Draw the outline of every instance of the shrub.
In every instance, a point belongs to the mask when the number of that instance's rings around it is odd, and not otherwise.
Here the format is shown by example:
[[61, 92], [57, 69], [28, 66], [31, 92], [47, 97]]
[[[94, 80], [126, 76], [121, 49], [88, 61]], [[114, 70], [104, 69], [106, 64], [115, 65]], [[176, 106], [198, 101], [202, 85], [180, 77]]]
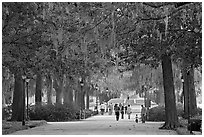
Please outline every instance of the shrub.
[[[60, 105], [61, 104], [58, 104], [54, 105], [37, 105], [30, 107], [30, 111], [29, 116], [31, 120], [45, 120], [49, 122], [64, 121], [71, 121], [80, 119], [80, 110], [79, 108], [75, 106], [70, 104], [66, 104]], [[84, 114], [85, 112], [85, 117], [87, 118], [95, 114], [94, 113], [92, 110], [84, 110], [82, 113], [82, 119], [84, 118]]]
[[197, 114], [202, 116], [202, 109], [201, 108], [197, 108]]
[[184, 112], [184, 107], [182, 103], [178, 102], [176, 106], [177, 108], [177, 115], [181, 117], [183, 116]]
[[[156, 106], [158, 107], [151, 108], [149, 111], [149, 119], [147, 120], [152, 121], [165, 121], [165, 106]], [[176, 106], [177, 108], [177, 114], [178, 116], [182, 116], [183, 114], [183, 104], [179, 103], [178, 102]]]
[[156, 106], [158, 107], [151, 108], [149, 111], [149, 119], [147, 120], [152, 121], [164, 121], [165, 119], [165, 107], [163, 106]]
[[74, 105], [69, 105], [65, 104], [61, 105], [59, 104], [55, 104], [57, 105], [48, 105], [40, 106], [42, 105], [37, 105], [30, 107], [30, 109], [29, 116], [31, 120], [39, 120], [54, 121], [69, 121], [78, 119], [78, 116], [79, 112], [78, 108], [74, 107]]
[[83, 114], [82, 117], [83, 119], [84, 117], [84, 111], [85, 113], [85, 118], [91, 117], [92, 116], [97, 114], [92, 110], [91, 110], [87, 109], [89, 110], [85, 109], [82, 114]]
[[12, 105], [8, 105], [8, 106], [2, 108], [2, 118], [3, 120], [7, 120], [11, 119], [12, 113]]

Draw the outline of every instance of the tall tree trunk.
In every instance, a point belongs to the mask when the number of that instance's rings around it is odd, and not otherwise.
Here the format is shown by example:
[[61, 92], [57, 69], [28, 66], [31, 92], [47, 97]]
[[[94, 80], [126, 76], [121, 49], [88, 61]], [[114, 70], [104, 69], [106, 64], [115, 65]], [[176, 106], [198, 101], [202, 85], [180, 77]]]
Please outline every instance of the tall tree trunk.
[[2, 91], [2, 107], [5, 107], [6, 106], [6, 102], [4, 93]]
[[82, 109], [85, 109], [85, 91], [83, 86], [82, 91], [81, 98], [82, 96], [81, 101], [82, 105], [81, 103], [82, 106]]
[[67, 79], [65, 91], [64, 94], [65, 92], [64, 97], [64, 102], [67, 104], [72, 104], [73, 102], [73, 90], [71, 84], [72, 84], [70, 80]]
[[3, 79], [2, 82], [2, 106], [5, 107], [6, 105], [6, 99], [7, 87], [7, 83], [6, 85], [7, 81]]
[[80, 95], [81, 91], [79, 88], [77, 91], [76, 89], [76, 103], [79, 108], [80, 108], [81, 104], [81, 93]]
[[190, 67], [188, 78], [189, 76], [189, 97], [190, 101], [189, 99], [190, 103], [190, 112], [191, 116], [194, 116], [195, 115], [197, 111], [196, 96], [195, 88], [194, 81], [194, 68], [192, 65], [191, 68]]
[[63, 81], [60, 80], [59, 85], [57, 85], [56, 89], [55, 87], [56, 93], [56, 104], [62, 104], [63, 92]]
[[49, 74], [48, 79], [48, 85], [49, 85], [47, 93], [47, 100], [48, 104], [52, 104], [52, 96], [53, 82], [51, 77]]
[[91, 89], [87, 88], [86, 93], [86, 109], [89, 109], [89, 90]]
[[[187, 119], [188, 113], [190, 113], [190, 115], [195, 115], [197, 110], [196, 97], [194, 81], [194, 67], [193, 69], [192, 65], [188, 71], [186, 62], [184, 62], [182, 72], [184, 80], [184, 115]], [[188, 110], [189, 109], [191, 110]]]
[[70, 90], [68, 86], [66, 84], [64, 92], [64, 104], [70, 104], [69, 101], [69, 90]]
[[184, 104], [184, 117], [187, 118], [188, 114], [188, 105], [189, 99], [188, 94], [189, 96], [189, 89], [188, 91], [189, 87], [189, 86], [188, 82], [189, 84], [188, 79], [189, 81], [187, 74], [187, 70], [186, 66], [183, 66], [182, 73], [182, 74], [184, 81], [183, 90]]
[[37, 73], [36, 84], [35, 100], [35, 104], [37, 105], [41, 105], [42, 101], [42, 77], [40, 73]]
[[23, 103], [23, 92], [25, 92], [25, 87], [24, 89], [25, 85], [20, 74], [16, 73], [17, 74], [14, 74], [15, 79], [14, 88], [13, 98], [12, 109], [12, 116], [11, 120], [14, 121], [18, 121], [22, 120], [22, 113], [23, 111], [22, 112], [23, 107], [22, 109]]
[[176, 105], [175, 101], [175, 97], [174, 84], [173, 79], [172, 64], [170, 56], [166, 55], [163, 55], [162, 59], [162, 63], [163, 81], [164, 88], [165, 104], [165, 116], [166, 114], [165, 124], [160, 128], [169, 129], [175, 129], [178, 125], [178, 119]]
[[56, 104], [62, 104], [63, 102], [63, 93], [64, 87], [63, 83], [64, 79], [63, 74], [60, 78], [60, 76], [56, 74], [54, 80], [54, 84], [53, 85], [55, 89], [56, 93]]

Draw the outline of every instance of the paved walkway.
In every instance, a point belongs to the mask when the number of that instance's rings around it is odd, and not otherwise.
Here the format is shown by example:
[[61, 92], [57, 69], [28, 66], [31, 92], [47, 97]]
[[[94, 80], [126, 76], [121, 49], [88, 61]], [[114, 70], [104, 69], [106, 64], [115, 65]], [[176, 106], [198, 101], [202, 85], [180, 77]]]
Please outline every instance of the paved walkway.
[[158, 122], [134, 123], [134, 113], [129, 121], [125, 115], [125, 119], [121, 119], [117, 122], [114, 115], [110, 115], [112, 116], [105, 114], [107, 115], [98, 115], [81, 121], [69, 122], [49, 122], [47, 123], [49, 124], [38, 127], [32, 128], [28, 130], [16, 131], [18, 132], [13, 133], [13, 135], [176, 135], [176, 131], [168, 130], [161, 130], [157, 129], [164, 123], [162, 122]]

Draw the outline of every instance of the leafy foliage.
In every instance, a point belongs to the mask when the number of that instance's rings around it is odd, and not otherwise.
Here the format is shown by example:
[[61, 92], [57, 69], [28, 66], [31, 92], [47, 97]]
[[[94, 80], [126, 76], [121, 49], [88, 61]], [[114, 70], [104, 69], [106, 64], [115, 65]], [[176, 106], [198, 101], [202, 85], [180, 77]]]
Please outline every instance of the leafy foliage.
[[58, 104], [56, 105], [52, 105], [36, 106], [32, 106], [29, 111], [29, 115], [31, 120], [38, 120], [55, 121], [68, 121], [77, 119], [77, 114], [79, 110], [72, 105], [62, 105]]
[[[158, 107], [151, 108], [149, 111], [149, 121], [165, 121], [166, 117], [165, 116], [165, 106], [156, 106]], [[177, 104], [177, 113], [179, 117], [180, 115], [180, 118], [183, 114], [183, 108], [182, 104]]]
[[41, 21], [39, 21], [40, 17], [40, 13], [41, 11], [39, 8], [40, 4], [32, 3], [3, 3], [3, 9], [2, 7], [3, 13], [3, 30], [2, 41], [3, 49], [2, 47], [3, 59], [3, 65], [9, 68], [11, 72], [16, 72], [24, 70], [25, 72], [28, 68], [32, 68], [33, 66], [32, 58], [35, 56], [35, 52], [40, 46], [45, 44], [46, 46], [46, 42], [42, 40], [41, 35], [42, 37], [42, 33], [44, 30], [44, 28]]
[[[60, 104], [55, 104], [57, 105], [52, 105], [36, 106], [32, 106], [29, 111], [29, 116], [31, 120], [44, 120], [52, 122], [63, 121], [69, 121], [78, 120], [80, 116], [79, 109], [75, 105], [67, 104], [62, 105]], [[84, 110], [82, 114], [82, 118], [84, 117], [84, 113], [87, 113], [85, 114], [86, 118], [96, 114], [93, 111], [89, 110]]]
[[[129, 85], [124, 85], [130, 80], [122, 77], [122, 72], [137, 69], [138, 62], [155, 68], [160, 66], [160, 61], [163, 54], [171, 55], [172, 59], [176, 62], [181, 59], [186, 59], [189, 65], [201, 66], [201, 50], [202, 18], [202, 3], [170, 3], [172, 2], [165, 3], [161, 2], [157, 3], [147, 3], [143, 2], [139, 3], [108, 3], [82, 2], [52, 3], [54, 2], [38, 3], [34, 2], [30, 3], [2, 3], [2, 55], [3, 61], [2, 65], [7, 68], [13, 73], [24, 73], [34, 75], [38, 72], [54, 77], [54, 80], [63, 82], [64, 75], [68, 75], [68, 77], [74, 77], [76, 87], [79, 77], [83, 77], [86, 83], [91, 84], [100, 83], [103, 89], [108, 87], [114, 91], [119, 91], [125, 87], [137, 87], [143, 84], [147, 81], [152, 84], [150, 80], [145, 80], [153, 77], [147, 74], [150, 70], [135, 72], [133, 77], [139, 77], [135, 85], [133, 82]], [[162, 87], [161, 74], [160, 70], [156, 72], [154, 87]], [[147, 75], [141, 78], [140, 72]], [[140, 84], [140, 79], [143, 79]], [[114, 75], [112, 70], [114, 68]]]
[[7, 106], [2, 108], [2, 119], [5, 120], [10, 120], [11, 119], [12, 111], [12, 106], [10, 105]]

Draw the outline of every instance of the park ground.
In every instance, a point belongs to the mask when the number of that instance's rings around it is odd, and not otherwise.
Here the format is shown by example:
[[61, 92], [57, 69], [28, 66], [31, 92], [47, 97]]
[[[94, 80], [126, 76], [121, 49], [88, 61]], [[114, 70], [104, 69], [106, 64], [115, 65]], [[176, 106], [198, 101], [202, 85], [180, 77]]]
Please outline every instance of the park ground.
[[117, 122], [114, 115], [110, 115], [107, 114], [103, 115], [98, 115], [82, 120], [78, 121], [62, 122], [55, 122], [35, 121], [31, 121], [26, 123], [27, 126], [21, 129], [20, 128], [20, 122], [14, 124], [17, 125], [19, 131], [15, 131], [14, 127], [13, 129], [14, 130], [9, 132], [8, 124], [7, 127], [7, 134], [5, 131], [4, 127], [5, 123], [1, 126], [3, 126], [2, 130], [3, 134], [20, 135], [166, 135], [189, 134], [187, 130], [184, 128], [179, 128], [176, 130], [160, 130], [159, 127], [161, 127], [164, 122], [152, 122], [140, 123], [142, 122], [136, 123], [134, 121], [134, 114], [132, 114], [131, 119], [127, 119], [127, 116], [125, 116], [125, 119], [121, 119]]

